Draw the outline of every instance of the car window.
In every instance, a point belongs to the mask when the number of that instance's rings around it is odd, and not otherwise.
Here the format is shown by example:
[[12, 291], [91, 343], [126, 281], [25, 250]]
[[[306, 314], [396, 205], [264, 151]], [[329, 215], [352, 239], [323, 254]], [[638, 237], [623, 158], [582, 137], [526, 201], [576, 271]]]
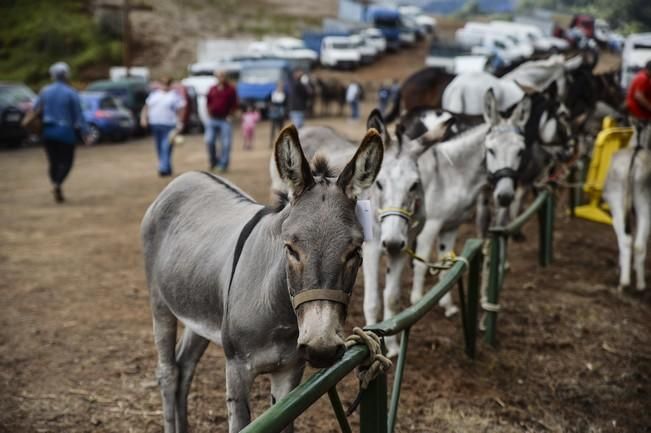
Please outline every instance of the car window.
[[29, 102], [33, 100], [36, 95], [30, 89], [25, 86], [0, 86], [0, 101], [4, 105], [11, 105]]
[[89, 97], [86, 97], [82, 95], [80, 99], [81, 106], [84, 111], [88, 111], [93, 109], [94, 105], [94, 99]]
[[114, 110], [118, 108], [114, 98], [110, 97], [105, 97], [100, 100], [99, 107], [100, 109], [109, 110]]

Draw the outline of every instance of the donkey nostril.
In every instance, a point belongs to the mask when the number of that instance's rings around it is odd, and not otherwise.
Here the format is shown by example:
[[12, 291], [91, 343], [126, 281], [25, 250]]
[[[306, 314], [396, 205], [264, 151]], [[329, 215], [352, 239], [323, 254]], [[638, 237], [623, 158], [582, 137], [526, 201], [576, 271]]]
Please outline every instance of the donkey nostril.
[[405, 241], [404, 240], [400, 242], [400, 250], [404, 249], [405, 245]]

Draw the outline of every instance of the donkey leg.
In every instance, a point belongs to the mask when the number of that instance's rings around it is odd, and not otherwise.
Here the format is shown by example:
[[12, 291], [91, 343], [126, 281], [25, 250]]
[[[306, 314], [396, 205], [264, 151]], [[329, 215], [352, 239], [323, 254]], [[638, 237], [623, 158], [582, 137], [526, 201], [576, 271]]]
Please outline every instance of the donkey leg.
[[[433, 243], [440, 230], [441, 224], [437, 221], [428, 219], [417, 239], [417, 243], [416, 254], [425, 260], [429, 260]], [[413, 263], [414, 269], [413, 284], [410, 299], [412, 304], [417, 303], [423, 296], [423, 291], [426, 273], [428, 269], [426, 265], [418, 261], [414, 260]]]
[[[299, 385], [303, 375], [304, 368], [304, 364], [299, 365], [294, 365], [288, 368], [275, 372], [271, 374], [271, 392], [272, 404], [274, 404], [281, 399], [285, 397], [288, 393]], [[293, 433], [294, 429], [293, 423], [290, 423], [281, 433]]]
[[375, 324], [379, 320], [381, 309], [379, 286], [378, 279], [381, 250], [379, 242], [375, 241], [366, 241], [363, 245], [363, 263], [364, 285], [364, 312], [366, 324], [369, 325]]
[[186, 328], [177, 351], [176, 362], [179, 369], [179, 381], [176, 399], [176, 433], [186, 433], [188, 430], [187, 413], [187, 400], [195, 369], [200, 359], [208, 345], [209, 341]]
[[634, 244], [634, 264], [637, 282], [636, 286], [637, 290], [645, 290], [646, 286], [645, 279], [645, 265], [647, 249], [646, 248], [649, 235], [651, 228], [651, 203], [641, 203], [641, 206], [636, 206], [637, 216], [637, 231]]
[[[439, 256], [454, 252], [455, 243], [457, 235], [457, 230], [451, 230], [440, 234], [439, 239]], [[439, 306], [445, 308], [445, 317], [451, 317], [459, 311], [457, 306], [454, 303], [450, 291], [443, 296], [439, 302]]]
[[[384, 292], [384, 320], [388, 319], [396, 315], [400, 308], [400, 300], [401, 278], [402, 274], [407, 258], [403, 253], [399, 255], [390, 257], [386, 277], [386, 286]], [[385, 338], [387, 349], [387, 356], [391, 357], [396, 356], [399, 352], [398, 336], [390, 336]]]
[[177, 319], [165, 305], [152, 303], [154, 338], [158, 353], [158, 363], [156, 371], [156, 375], [160, 389], [163, 403], [164, 427], [164, 433], [175, 433], [175, 403], [178, 380], [178, 369], [175, 360], [175, 352], [177, 325]]
[[229, 433], [237, 433], [250, 423], [251, 417], [249, 402], [250, 389], [255, 376], [249, 365], [245, 362], [234, 359], [228, 359], [226, 365], [226, 393], [229, 422]]
[[625, 213], [623, 199], [623, 195], [618, 202], [610, 202], [613, 221], [613, 227], [616, 234], [619, 252], [619, 263], [620, 273], [618, 290], [621, 292], [625, 288], [630, 286], [631, 258], [631, 246], [632, 240], [630, 235], [625, 232]]

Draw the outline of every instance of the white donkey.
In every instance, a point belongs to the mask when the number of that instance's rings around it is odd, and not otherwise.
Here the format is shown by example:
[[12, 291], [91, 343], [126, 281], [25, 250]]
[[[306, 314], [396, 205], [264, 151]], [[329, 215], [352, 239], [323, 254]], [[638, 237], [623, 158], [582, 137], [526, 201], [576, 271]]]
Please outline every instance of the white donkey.
[[[620, 291], [631, 285], [631, 259], [633, 261], [637, 279], [636, 287], [639, 291], [646, 289], [645, 278], [645, 263], [647, 242], [651, 227], [651, 124], [647, 124], [644, 128], [639, 129], [632, 137], [631, 142], [635, 146], [630, 146], [616, 153], [612, 158], [604, 190], [603, 196], [609, 205], [613, 218], [613, 225], [617, 238], [619, 250], [619, 265], [620, 269], [619, 286]], [[632, 235], [633, 215], [635, 215], [636, 232]]]
[[[516, 104], [510, 117], [503, 119], [497, 108], [497, 101], [491, 89], [485, 95], [484, 114], [485, 123], [475, 127], [450, 140], [435, 146], [432, 152], [425, 152], [419, 160], [419, 169], [425, 192], [425, 204], [426, 222], [417, 240], [416, 255], [429, 260], [434, 241], [438, 239], [438, 251], [441, 255], [453, 252], [458, 229], [477, 203], [477, 221], [482, 237], [486, 235], [491, 218], [489, 192], [492, 188], [494, 200], [501, 213], [497, 218], [506, 218], [507, 208], [513, 199], [517, 180], [517, 171], [523, 161], [525, 143], [522, 131], [528, 119], [530, 110], [530, 99], [526, 97]], [[422, 299], [427, 266], [414, 259], [414, 276], [410, 302], [415, 303]], [[457, 310], [448, 294], [441, 302], [448, 316], [454, 314]]]

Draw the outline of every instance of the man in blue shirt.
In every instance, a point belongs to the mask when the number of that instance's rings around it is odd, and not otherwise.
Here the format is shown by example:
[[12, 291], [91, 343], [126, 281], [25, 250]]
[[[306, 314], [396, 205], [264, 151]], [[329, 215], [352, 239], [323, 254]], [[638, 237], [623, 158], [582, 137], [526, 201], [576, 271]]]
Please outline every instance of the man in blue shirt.
[[58, 62], [51, 66], [49, 72], [54, 82], [42, 89], [33, 109], [41, 112], [43, 128], [41, 137], [45, 147], [49, 163], [49, 174], [53, 187], [53, 193], [56, 202], [60, 203], [64, 201], [61, 185], [69, 173], [73, 163], [76, 144], [81, 137], [85, 138], [87, 134], [87, 126], [84, 119], [78, 94], [68, 83], [70, 75], [70, 70], [67, 64], [63, 62]]

